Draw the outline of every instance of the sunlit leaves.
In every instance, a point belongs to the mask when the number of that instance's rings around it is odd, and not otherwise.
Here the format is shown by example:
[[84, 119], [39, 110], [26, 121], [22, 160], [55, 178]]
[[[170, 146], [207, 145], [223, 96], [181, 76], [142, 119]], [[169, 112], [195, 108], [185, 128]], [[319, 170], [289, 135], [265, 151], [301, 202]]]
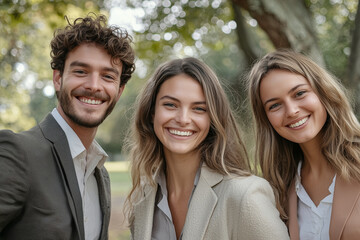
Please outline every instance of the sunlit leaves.
[[[102, 1], [79, 0], [75, 1], [65, 0], [66, 1], [52, 0], [45, 1], [33, 0], [2, 0], [0, 6], [0, 107], [1, 111], [0, 128], [10, 128], [16, 130], [28, 129], [30, 123], [34, 123], [33, 117], [39, 118], [43, 114], [35, 109], [29, 110], [30, 99], [30, 95], [35, 93], [41, 93], [43, 87], [48, 86], [48, 82], [52, 79], [52, 72], [50, 66], [50, 50], [49, 45], [52, 38], [54, 29], [65, 25], [64, 15], [69, 15], [70, 18], [85, 16], [88, 11], [98, 12], [101, 5]], [[43, 81], [46, 84], [38, 84]]]

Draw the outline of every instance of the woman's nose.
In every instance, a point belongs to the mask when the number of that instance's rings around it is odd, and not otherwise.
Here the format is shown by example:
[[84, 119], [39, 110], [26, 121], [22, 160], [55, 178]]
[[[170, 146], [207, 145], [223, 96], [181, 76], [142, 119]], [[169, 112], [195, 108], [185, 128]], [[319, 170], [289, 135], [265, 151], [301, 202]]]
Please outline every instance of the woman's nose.
[[176, 119], [176, 121], [182, 125], [185, 125], [191, 122], [190, 112], [186, 109], [180, 109], [177, 114]]
[[286, 103], [286, 114], [288, 117], [292, 117], [297, 115], [299, 112], [299, 108], [298, 104], [293, 101], [290, 101]]

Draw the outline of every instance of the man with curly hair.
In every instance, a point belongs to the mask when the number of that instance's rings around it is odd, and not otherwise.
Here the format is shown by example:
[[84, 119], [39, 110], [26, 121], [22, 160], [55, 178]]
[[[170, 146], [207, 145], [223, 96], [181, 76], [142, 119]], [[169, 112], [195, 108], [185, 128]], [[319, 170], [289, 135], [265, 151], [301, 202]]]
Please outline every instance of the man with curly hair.
[[17, 133], [7, 130], [0, 130], [0, 239], [69, 239], [73, 240], [107, 239], [110, 216], [110, 188], [109, 177], [104, 165], [107, 155], [94, 139], [98, 127], [111, 112], [122, 93], [135, 68], [134, 61], [134, 52], [131, 46], [132, 39], [124, 29], [106, 25], [106, 16], [91, 14], [84, 18], [77, 18], [72, 24], [67, 17], [68, 26], [55, 32], [51, 45], [51, 66], [53, 70], [53, 81], [59, 104], [43, 121], [28, 131]]

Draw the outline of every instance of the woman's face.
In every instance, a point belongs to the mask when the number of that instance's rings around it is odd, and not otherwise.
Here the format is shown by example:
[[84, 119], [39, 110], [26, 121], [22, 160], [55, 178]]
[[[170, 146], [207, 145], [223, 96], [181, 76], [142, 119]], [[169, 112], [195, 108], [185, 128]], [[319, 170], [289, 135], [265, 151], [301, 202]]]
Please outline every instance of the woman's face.
[[277, 133], [284, 138], [295, 143], [304, 144], [317, 138], [326, 121], [327, 113], [325, 108], [318, 97], [314, 92], [307, 79], [300, 75], [285, 70], [275, 69], [269, 72], [261, 81], [260, 86], [260, 97], [267, 116], [269, 121]]
[[156, 98], [155, 109], [153, 120], [154, 129], [156, 135], [163, 145], [165, 154], [191, 154], [196, 152], [197, 148], [206, 137], [209, 131], [210, 125], [210, 118], [208, 113], [206, 100], [201, 86], [198, 82], [187, 75], [181, 74], [170, 78], [163, 83], [160, 88]]

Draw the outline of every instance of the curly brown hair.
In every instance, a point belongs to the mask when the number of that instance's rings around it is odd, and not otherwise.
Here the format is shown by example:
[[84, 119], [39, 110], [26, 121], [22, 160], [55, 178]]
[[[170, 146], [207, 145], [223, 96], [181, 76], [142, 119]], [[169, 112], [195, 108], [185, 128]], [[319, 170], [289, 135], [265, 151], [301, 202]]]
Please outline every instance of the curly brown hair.
[[63, 74], [66, 58], [68, 53], [78, 46], [84, 43], [94, 43], [103, 47], [111, 57], [112, 64], [117, 64], [121, 61], [123, 65], [122, 68], [122, 73], [120, 79], [120, 86], [125, 85], [130, 78], [135, 69], [134, 61], [135, 57], [134, 51], [131, 45], [132, 41], [132, 38], [125, 29], [114, 26], [107, 26], [106, 22], [107, 18], [103, 15], [98, 16], [94, 13], [90, 13], [84, 18], [76, 18], [72, 24], [66, 15], [65, 18], [69, 24], [63, 29], [59, 29], [55, 31], [53, 40], [51, 42], [51, 66], [53, 70], [59, 70], [61, 75]]

